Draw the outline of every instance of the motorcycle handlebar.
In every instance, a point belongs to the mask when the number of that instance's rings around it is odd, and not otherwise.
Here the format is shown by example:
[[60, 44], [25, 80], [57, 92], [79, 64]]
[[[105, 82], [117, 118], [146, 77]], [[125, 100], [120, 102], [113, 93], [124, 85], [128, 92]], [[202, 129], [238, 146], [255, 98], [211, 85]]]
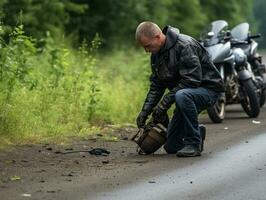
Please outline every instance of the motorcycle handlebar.
[[248, 42], [246, 41], [244, 41], [236, 39], [231, 39], [231, 43], [234, 45], [248, 44]]
[[250, 35], [249, 38], [250, 39], [260, 38], [261, 36], [261, 34], [257, 34], [255, 35]]

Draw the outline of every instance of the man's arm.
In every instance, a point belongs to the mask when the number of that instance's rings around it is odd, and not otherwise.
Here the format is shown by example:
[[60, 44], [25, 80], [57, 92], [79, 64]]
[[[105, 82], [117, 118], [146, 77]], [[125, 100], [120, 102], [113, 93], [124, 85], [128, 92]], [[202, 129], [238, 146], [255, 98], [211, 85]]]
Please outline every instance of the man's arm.
[[165, 87], [157, 78], [153, 73], [150, 78], [151, 84], [150, 83], [150, 88], [148, 92], [142, 108], [142, 111], [146, 112], [148, 114], [146, 115], [150, 115], [152, 113], [153, 109], [158, 103], [162, 97], [165, 91]]
[[157, 105], [164, 93], [165, 89], [165, 88], [162, 83], [158, 80], [154, 74], [152, 74], [150, 78], [151, 83], [150, 88], [148, 93], [141, 111], [138, 116], [136, 120], [137, 121], [137, 125], [140, 129], [141, 128], [145, 125], [146, 120], [153, 110], [153, 108]]

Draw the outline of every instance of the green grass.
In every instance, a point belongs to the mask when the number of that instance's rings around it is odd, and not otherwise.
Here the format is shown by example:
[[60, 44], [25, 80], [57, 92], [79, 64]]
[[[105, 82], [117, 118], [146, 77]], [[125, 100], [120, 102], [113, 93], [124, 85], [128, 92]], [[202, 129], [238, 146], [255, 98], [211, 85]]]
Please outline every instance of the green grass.
[[125, 123], [135, 123], [136, 116], [140, 110], [147, 91], [149, 82], [148, 81], [150, 67], [149, 66], [149, 56], [144, 54], [141, 50], [141, 52], [132, 49], [127, 51], [121, 50], [117, 50], [109, 54], [102, 57], [99, 63], [99, 68], [98, 73], [102, 76], [100, 76], [102, 96], [102, 102], [103, 104], [99, 114], [101, 118], [106, 120], [112, 123], [118, 124]]

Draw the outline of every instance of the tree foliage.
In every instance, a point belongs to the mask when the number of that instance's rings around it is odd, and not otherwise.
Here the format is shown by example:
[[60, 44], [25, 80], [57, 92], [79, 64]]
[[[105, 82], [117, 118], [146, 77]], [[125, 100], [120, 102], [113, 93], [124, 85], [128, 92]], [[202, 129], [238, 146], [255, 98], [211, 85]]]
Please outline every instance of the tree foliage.
[[38, 38], [45, 37], [46, 31], [50, 31], [55, 33], [64, 31], [64, 27], [69, 23], [70, 19], [70, 12], [81, 13], [85, 12], [87, 5], [81, 5], [73, 3], [69, 0], [52, 0], [54, 1], [46, 0], [1, 0], [0, 4], [1, 6], [1, 10], [2, 22], [5, 26], [6, 30], [9, 34], [12, 28], [20, 24], [23, 24], [25, 28], [25, 32], [29, 34]]
[[[24, 25], [26, 33], [34, 36], [40, 38], [44, 36], [47, 29], [53, 33], [59, 32], [71, 36], [79, 41], [85, 40], [91, 40], [97, 32], [103, 41], [103, 46], [107, 46], [111, 47], [127, 43], [133, 44], [134, 38], [134, 31], [139, 22], [146, 20], [154, 21], [162, 27], [168, 24], [177, 27], [183, 32], [197, 37], [205, 24], [217, 19], [224, 19], [233, 25], [251, 18], [253, 0], [230, 0], [226, 1], [210, 0], [189, 0], [185, 1], [179, 0], [129, 0], [125, 1], [115, 0], [89, 0], [52, 0], [0, 0], [1, 12], [0, 16], [4, 25], [6, 30], [9, 30], [16, 25], [22, 22]], [[262, 2], [264, 0], [256, 0]]]
[[266, 17], [265, 13], [266, 5], [266, 1], [264, 0], [255, 0], [254, 5], [254, 16], [257, 22], [258, 27], [258, 31], [262, 34], [262, 37], [261, 42], [263, 47], [265, 48], [266, 46]]
[[223, 19], [227, 21], [231, 24], [231, 26], [244, 21], [250, 20], [252, 17], [252, 9], [253, 1], [247, 0], [229, 0], [225, 1], [213, 0], [200, 0], [203, 10], [204, 14], [205, 12], [209, 21], [210, 21], [218, 19]]

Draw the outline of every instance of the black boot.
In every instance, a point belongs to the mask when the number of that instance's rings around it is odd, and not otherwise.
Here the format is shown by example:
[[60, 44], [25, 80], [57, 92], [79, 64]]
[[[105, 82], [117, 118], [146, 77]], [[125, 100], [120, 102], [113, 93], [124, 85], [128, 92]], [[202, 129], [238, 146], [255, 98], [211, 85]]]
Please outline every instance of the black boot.
[[201, 146], [199, 145], [184, 145], [184, 147], [180, 150], [178, 151], [176, 155], [179, 157], [191, 157], [200, 156], [201, 154]]
[[206, 137], [206, 130], [205, 126], [201, 124], [202, 125], [199, 125], [201, 141], [201, 144], [197, 145], [185, 145], [182, 149], [178, 151], [176, 155], [179, 157], [189, 157], [200, 156], [202, 151], [203, 151], [204, 147], [204, 141]]

